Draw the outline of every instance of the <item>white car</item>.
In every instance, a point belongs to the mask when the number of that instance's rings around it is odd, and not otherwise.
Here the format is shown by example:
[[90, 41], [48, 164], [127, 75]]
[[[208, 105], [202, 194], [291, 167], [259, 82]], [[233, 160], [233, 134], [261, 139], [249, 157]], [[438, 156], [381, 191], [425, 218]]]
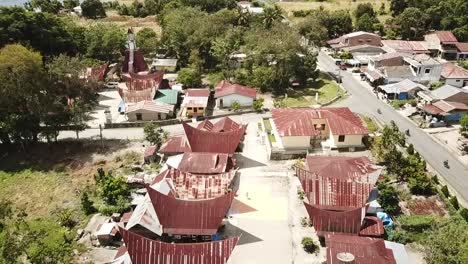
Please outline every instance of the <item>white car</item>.
[[105, 87], [111, 89], [116, 89], [118, 88], [118, 84], [120, 83], [117, 82], [109, 82], [105, 84]]

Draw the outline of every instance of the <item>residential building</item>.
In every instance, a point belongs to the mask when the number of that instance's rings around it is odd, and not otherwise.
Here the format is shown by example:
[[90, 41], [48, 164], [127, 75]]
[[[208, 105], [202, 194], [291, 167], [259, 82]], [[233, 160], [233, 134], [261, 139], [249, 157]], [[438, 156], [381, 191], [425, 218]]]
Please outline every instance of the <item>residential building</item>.
[[410, 66], [414, 76], [412, 80], [416, 82], [425, 83], [439, 81], [442, 71], [442, 64], [425, 54], [418, 54], [404, 57], [405, 64]]
[[384, 93], [387, 99], [391, 99], [406, 100], [412, 98], [416, 98], [417, 92], [424, 90], [429, 90], [426, 86], [416, 83], [408, 79], [401, 81], [401, 82], [378, 86], [378, 90], [383, 93]]
[[192, 117], [203, 116], [205, 115], [205, 111], [208, 105], [208, 101], [210, 96], [210, 89], [187, 89], [182, 104], [183, 111], [182, 116]]
[[338, 38], [327, 41], [327, 43], [332, 49], [336, 50], [340, 50], [344, 48], [349, 47], [364, 45], [366, 44], [372, 46], [378, 46], [378, 47], [382, 45], [381, 38], [379, 35], [372, 33], [362, 31], [358, 31], [344, 35]]
[[382, 48], [382, 47], [365, 44], [361, 45], [343, 48], [344, 51], [346, 51], [350, 52], [355, 60], [359, 61], [359, 64], [363, 65], [367, 65], [371, 59], [372, 58], [379, 56], [385, 53], [387, 53]]
[[382, 40], [383, 47], [382, 47], [386, 52], [391, 53], [398, 53], [407, 55], [424, 54], [429, 54], [430, 52], [426, 47], [426, 43], [423, 41], [415, 41], [395, 40]]
[[385, 67], [396, 66], [400, 66], [404, 64], [404, 57], [400, 53], [394, 52], [392, 53], [386, 53], [379, 56], [375, 57], [369, 59], [368, 69], [372, 71], [378, 70], [380, 68]]
[[127, 117], [129, 121], [149, 121], [164, 120], [170, 118], [174, 116], [174, 106], [166, 104], [160, 104], [153, 101], [140, 101], [136, 103], [128, 106], [126, 112]]
[[229, 82], [229, 81], [224, 80], [219, 82], [215, 88], [215, 95], [214, 95], [216, 102], [216, 107], [221, 108], [230, 108], [234, 102], [238, 102], [241, 107], [252, 107], [253, 102], [256, 98], [256, 89], [241, 85]]
[[156, 92], [154, 100], [157, 103], [173, 105], [177, 105], [178, 103], [178, 99], [179, 91], [170, 89], [161, 89]]
[[448, 62], [443, 64], [443, 66], [441, 76], [441, 80], [445, 82], [445, 84], [460, 88], [467, 86], [468, 86], [468, 70], [465, 69], [451, 62]]
[[442, 120], [448, 123], [451, 122], [457, 122], [463, 115], [468, 114], [468, 105], [464, 103], [449, 101], [441, 100], [432, 104], [428, 104], [424, 106], [421, 110], [425, 113], [427, 120], [432, 120], [432, 118], [436, 118], [438, 120]]
[[151, 68], [155, 69], [158, 71], [164, 71], [171, 72], [175, 72], [177, 67], [177, 59], [167, 58], [161, 59], [163, 58], [158, 58], [154, 59], [151, 65]]
[[456, 43], [458, 43], [457, 39], [452, 32], [448, 31], [436, 31], [426, 34], [424, 37], [428, 50], [435, 56], [445, 59], [449, 60], [453, 60], [457, 58], [457, 48]]
[[459, 60], [464, 59], [468, 59], [468, 42], [463, 42], [465, 43], [459, 42], [457, 43], [455, 43], [455, 45], [457, 49], [457, 55], [456, 59]]
[[368, 130], [363, 126], [361, 119], [347, 108], [321, 108], [317, 109], [309, 108], [287, 108], [273, 109], [271, 121], [272, 130], [277, 142], [278, 148], [285, 150], [307, 150], [313, 148], [325, 148], [330, 149], [363, 147], [363, 138], [368, 134]]
[[449, 85], [445, 85], [433, 91], [432, 90], [431, 94], [435, 101], [439, 100], [443, 100], [453, 102], [468, 104], [468, 87], [462, 88], [462, 89]]

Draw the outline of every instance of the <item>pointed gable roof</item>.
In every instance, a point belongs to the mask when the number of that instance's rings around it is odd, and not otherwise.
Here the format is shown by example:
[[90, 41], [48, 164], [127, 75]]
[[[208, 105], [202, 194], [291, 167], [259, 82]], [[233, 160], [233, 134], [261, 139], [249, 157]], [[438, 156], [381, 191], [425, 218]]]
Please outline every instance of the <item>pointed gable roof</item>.
[[218, 84], [215, 89], [215, 98], [217, 98], [229, 95], [234, 94], [242, 95], [247, 97], [256, 98], [256, 89], [252, 88], [238, 84], [229, 82], [225, 80], [224, 80], [219, 83]]
[[203, 152], [220, 153], [224, 153], [233, 154], [237, 148], [245, 132], [246, 127], [242, 126], [238, 128], [238, 129], [226, 132], [214, 132], [201, 130], [193, 127], [186, 123], [182, 123], [192, 152]]

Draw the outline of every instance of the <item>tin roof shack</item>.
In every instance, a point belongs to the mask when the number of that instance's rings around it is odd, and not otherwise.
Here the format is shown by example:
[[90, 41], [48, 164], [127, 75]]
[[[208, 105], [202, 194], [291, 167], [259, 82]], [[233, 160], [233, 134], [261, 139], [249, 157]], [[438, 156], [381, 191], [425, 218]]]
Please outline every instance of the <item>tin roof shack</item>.
[[110, 223], [103, 223], [100, 227], [96, 234], [97, 237], [100, 244], [100, 245], [104, 246], [113, 245], [117, 243], [121, 240], [121, 236], [117, 225], [113, 222], [108, 222]]
[[382, 40], [383, 48], [383, 49], [389, 53], [398, 53], [406, 55], [425, 54], [430, 54], [430, 52], [426, 47], [426, 43], [423, 41], [416, 41], [394, 40]]
[[451, 60], [455, 60], [457, 57], [457, 48], [455, 44], [459, 42], [452, 32], [448, 31], [435, 31], [429, 33], [424, 36], [425, 42], [427, 43], [427, 47], [431, 52], [434, 56], [437, 56], [443, 59]]
[[408, 79], [402, 81], [397, 83], [377, 86], [379, 91], [385, 94], [386, 98], [393, 100], [395, 99], [402, 100], [406, 100], [412, 98], [416, 98], [418, 91], [425, 91], [429, 89], [426, 86], [416, 83]]
[[461, 88], [467, 86], [468, 86], [468, 70], [465, 69], [453, 63], [449, 62], [443, 64], [443, 67], [441, 75], [442, 79], [445, 83], [446, 84], [451, 85], [455, 87]]
[[144, 100], [146, 101], [141, 101], [127, 107], [126, 115], [129, 121], [150, 121], [163, 120], [168, 119], [174, 117], [174, 105], [163, 104], [157, 103], [153, 101], [148, 101]]
[[153, 60], [151, 67], [152, 68], [159, 71], [175, 72], [177, 67], [177, 59], [169, 58], [157, 58]]
[[362, 139], [368, 134], [368, 130], [363, 126], [361, 119], [347, 108], [343, 107], [341, 108], [321, 108], [317, 109], [311, 108], [287, 108], [273, 109], [271, 118], [272, 132], [274, 134], [278, 148], [285, 151], [292, 150], [300, 150], [305, 153], [309, 148], [327, 148], [336, 149], [355, 148], [363, 146]]
[[256, 89], [252, 88], [238, 84], [231, 83], [227, 81], [223, 80], [215, 86], [215, 94], [214, 96], [216, 100], [216, 108], [223, 108], [225, 107], [230, 108], [234, 102], [238, 102], [241, 107], [251, 107], [253, 104], [253, 102], [256, 98]]
[[325, 238], [325, 242], [327, 249], [327, 264], [357, 263], [362, 264], [397, 264], [392, 248], [387, 248], [384, 240], [380, 239], [336, 234], [328, 234]]
[[462, 88], [462, 89], [454, 87], [450, 85], [445, 85], [435, 90], [431, 91], [432, 96], [435, 100], [435, 101], [439, 100], [443, 100], [453, 102], [468, 104], [468, 87]]
[[327, 43], [332, 49], [337, 50], [341, 50], [342, 48], [349, 47], [357, 46], [366, 44], [368, 45], [380, 47], [382, 45], [380, 36], [372, 33], [362, 31], [358, 31], [344, 35], [338, 38], [327, 41]]
[[304, 204], [316, 231], [320, 237], [327, 233], [347, 233], [357, 235], [380, 237], [384, 233], [383, 229], [383, 225], [380, 219], [370, 216], [365, 217], [368, 208], [367, 201], [375, 183], [379, 177], [382, 168], [372, 164], [368, 158], [364, 157], [312, 156], [308, 156], [306, 162], [307, 170], [296, 167], [296, 171], [307, 199]]
[[468, 114], [468, 105], [463, 103], [441, 100], [432, 104], [426, 105], [421, 109], [425, 114], [428, 120], [432, 120], [434, 117], [438, 120], [442, 120], [448, 123], [458, 122], [463, 115]]

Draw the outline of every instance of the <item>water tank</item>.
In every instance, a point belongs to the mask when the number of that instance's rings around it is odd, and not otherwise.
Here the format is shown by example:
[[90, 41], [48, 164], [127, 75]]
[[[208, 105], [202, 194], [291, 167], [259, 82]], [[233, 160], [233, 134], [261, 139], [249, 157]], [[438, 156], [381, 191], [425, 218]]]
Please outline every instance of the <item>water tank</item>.
[[340, 252], [342, 253], [338, 253], [337, 256], [338, 262], [342, 264], [347, 264], [354, 263], [355, 258], [353, 254], [346, 252]]

